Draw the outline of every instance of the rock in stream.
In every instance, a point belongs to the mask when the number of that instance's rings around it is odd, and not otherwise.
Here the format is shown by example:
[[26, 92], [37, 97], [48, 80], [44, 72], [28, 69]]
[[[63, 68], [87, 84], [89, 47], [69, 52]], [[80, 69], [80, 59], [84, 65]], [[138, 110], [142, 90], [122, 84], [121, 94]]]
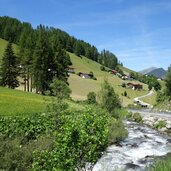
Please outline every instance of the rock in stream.
[[106, 151], [103, 155], [95, 165], [93, 169], [93, 171], [125, 171], [130, 171], [134, 170], [141, 171], [145, 170], [147, 167], [153, 163], [155, 158], [157, 158], [161, 156], [165, 156], [167, 153], [171, 152], [171, 143], [170, 139], [167, 135], [163, 135], [158, 132], [155, 130], [147, 126], [143, 125], [130, 121], [125, 121], [125, 125], [129, 133], [128, 137], [123, 141], [122, 142], [121, 141], [119, 146], [115, 145], [108, 147]]

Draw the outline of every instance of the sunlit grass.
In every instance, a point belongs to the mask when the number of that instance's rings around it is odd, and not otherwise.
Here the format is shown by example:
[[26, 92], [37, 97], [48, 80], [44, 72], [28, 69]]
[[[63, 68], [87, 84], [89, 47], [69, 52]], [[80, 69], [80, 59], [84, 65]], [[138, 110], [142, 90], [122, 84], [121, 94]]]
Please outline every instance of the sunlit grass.
[[49, 97], [44, 97], [45, 96], [38, 95], [33, 93], [29, 93], [18, 90], [13, 90], [6, 88], [4, 88], [0, 87], [0, 115], [21, 115], [33, 113], [42, 112], [46, 109], [45, 100], [45, 98], [46, 98], [46, 102], [47, 101]]

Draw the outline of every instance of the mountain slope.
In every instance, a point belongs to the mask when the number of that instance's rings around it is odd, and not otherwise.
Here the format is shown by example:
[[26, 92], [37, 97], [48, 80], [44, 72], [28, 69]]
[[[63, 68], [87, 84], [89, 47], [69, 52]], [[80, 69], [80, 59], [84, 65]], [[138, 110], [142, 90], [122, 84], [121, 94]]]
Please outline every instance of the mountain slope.
[[158, 68], [156, 67], [151, 67], [146, 69], [145, 69], [141, 71], [138, 72], [142, 74], [145, 75], [154, 70]]
[[165, 72], [167, 71], [162, 68], [151, 67], [151, 68], [146, 69], [139, 72], [140, 73], [144, 75], [149, 75], [154, 76], [158, 78], [164, 78], [167, 72]]
[[[115, 90], [115, 91], [119, 96], [124, 106], [133, 103], [133, 98], [146, 94], [147, 94], [148, 90], [147, 85], [143, 84], [144, 91], [135, 91], [131, 89], [126, 89], [121, 86], [124, 81], [126, 83], [130, 81], [125, 81], [121, 79], [114, 75], [109, 74], [108, 72], [102, 71], [100, 69], [100, 64], [96, 62], [85, 57], [79, 57], [74, 54], [70, 53], [69, 54], [72, 62], [75, 69], [76, 73], [81, 72], [89, 73], [93, 71], [95, 78], [96, 76], [97, 80], [85, 79], [84, 79], [80, 77], [76, 74], [70, 74], [70, 76], [68, 80], [70, 88], [71, 88], [72, 92], [71, 97], [76, 100], [84, 100], [89, 92], [93, 91], [97, 93], [100, 89], [104, 79], [107, 79], [113, 86]], [[0, 58], [1, 58], [4, 52], [7, 43], [8, 42], [0, 38], [0, 48], [1, 54]], [[127, 74], [130, 70], [126, 68], [122, 67], [122, 70]], [[17, 54], [17, 46], [13, 44], [14, 50]], [[122, 96], [122, 94], [126, 91], [128, 95], [128, 97]], [[18, 88], [23, 91], [23, 89], [22, 85]], [[138, 80], [133, 82], [138, 83]]]
[[[8, 41], [5, 40], [0, 38], [0, 60], [1, 60], [3, 55], [8, 42]], [[13, 44], [13, 49], [16, 54], [17, 52], [17, 45]]]
[[167, 72], [162, 68], [159, 68], [155, 69], [152, 71], [148, 73], [148, 75], [152, 75], [157, 77], [158, 78], [164, 78], [165, 77]]
[[[114, 87], [115, 91], [119, 96], [121, 100], [123, 105], [125, 106], [133, 103], [133, 98], [143, 95], [148, 93], [148, 90], [147, 85], [143, 84], [144, 90], [142, 91], [135, 91], [131, 89], [125, 88], [124, 88], [121, 86], [123, 82], [127, 83], [130, 81], [123, 80], [114, 75], [107, 73], [109, 72], [101, 71], [100, 68], [100, 64], [89, 59], [84, 57], [81, 58], [75, 55], [76, 54], [69, 53], [71, 60], [75, 69], [76, 73], [80, 72], [84, 72], [88, 73], [92, 71], [97, 79], [98, 80], [84, 79], [80, 77], [76, 74], [70, 74], [69, 80], [69, 84], [72, 91], [72, 98], [76, 100], [81, 100], [86, 99], [87, 94], [92, 91], [96, 92], [96, 93], [100, 90], [101, 86], [102, 82], [103, 84], [104, 79], [107, 79], [112, 86]], [[122, 92], [123, 94], [125, 90], [129, 96], [127, 97], [122, 96]], [[134, 81], [135, 83], [139, 83], [138, 81]], [[122, 69], [124, 70], [124, 66]], [[126, 72], [128, 71], [126, 68]]]

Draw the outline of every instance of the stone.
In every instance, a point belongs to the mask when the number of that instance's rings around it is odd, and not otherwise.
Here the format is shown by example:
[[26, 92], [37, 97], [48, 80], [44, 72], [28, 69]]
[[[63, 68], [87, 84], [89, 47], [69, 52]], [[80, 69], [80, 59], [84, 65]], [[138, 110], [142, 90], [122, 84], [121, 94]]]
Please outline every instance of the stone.
[[171, 129], [171, 121], [166, 121], [166, 127], [167, 129]]
[[167, 132], [168, 129], [165, 127], [158, 129], [158, 131], [163, 132]]

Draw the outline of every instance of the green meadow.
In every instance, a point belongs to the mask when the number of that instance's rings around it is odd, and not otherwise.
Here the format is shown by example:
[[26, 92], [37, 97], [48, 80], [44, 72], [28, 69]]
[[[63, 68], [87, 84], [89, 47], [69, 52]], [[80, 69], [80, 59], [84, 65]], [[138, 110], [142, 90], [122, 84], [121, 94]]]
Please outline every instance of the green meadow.
[[[84, 79], [80, 77], [76, 74], [70, 74], [69, 80], [69, 84], [72, 91], [72, 98], [76, 100], [81, 100], [86, 99], [87, 94], [92, 91], [96, 92], [97, 93], [100, 89], [104, 79], [106, 79], [111, 83], [115, 90], [115, 91], [119, 96], [123, 105], [123, 106], [127, 106], [128, 104], [132, 104], [135, 97], [143, 95], [148, 93], [148, 88], [146, 84], [143, 84], [143, 90], [141, 91], [135, 91], [131, 89], [125, 88], [121, 86], [123, 82], [127, 83], [130, 81], [126, 80], [123, 80], [116, 76], [108, 73], [108, 72], [100, 70], [100, 64], [85, 57], [79, 57], [74, 54], [69, 53], [73, 66], [71, 67], [75, 68], [76, 73], [81, 72], [89, 73], [93, 71], [95, 78], [96, 76], [97, 80], [85, 79]], [[126, 73], [132, 71], [128, 69], [123, 67], [122, 68]], [[128, 95], [127, 97], [122, 96], [123, 92], [126, 91]], [[134, 81], [132, 82], [139, 83], [138, 81]]]
[[0, 115], [23, 115], [33, 113], [37, 113], [45, 111], [46, 108], [45, 101], [46, 100], [50, 97], [46, 97], [46, 99], [45, 98], [44, 96], [38, 95], [33, 93], [29, 93], [18, 90], [13, 90], [6, 88], [0, 87]]
[[[71, 60], [73, 65], [71, 66], [75, 68], [76, 73], [81, 72], [89, 73], [93, 72], [97, 80], [88, 79], [84, 79], [80, 77], [76, 74], [70, 74], [68, 81], [70, 88], [72, 91], [71, 97], [75, 100], [85, 100], [89, 92], [94, 92], [98, 93], [105, 78], [114, 87], [115, 91], [119, 96], [123, 106], [127, 106], [128, 104], [132, 104], [135, 97], [143, 95], [148, 93], [148, 89], [147, 85], [143, 84], [143, 91], [135, 91], [131, 89], [125, 88], [121, 86], [123, 82], [127, 83], [130, 81], [123, 80], [114, 75], [108, 73], [108, 72], [100, 70], [100, 64], [85, 57], [79, 57], [74, 54], [69, 53]], [[42, 96], [37, 94], [20, 91], [24, 89], [21, 85], [20, 87], [16, 89], [21, 89], [19, 90], [11, 90], [9, 89], [0, 87], [0, 115], [17, 115], [40, 112], [44, 111], [46, 107], [45, 102], [49, 100], [49, 97]], [[5, 48], [8, 42], [0, 38], [0, 59], [2, 58]], [[126, 73], [128, 73], [132, 71], [122, 66], [122, 70]], [[150, 102], [154, 105], [155, 97], [145, 100]], [[17, 54], [17, 46], [13, 44], [15, 54]], [[126, 91], [127, 93], [127, 97], [121, 95]], [[139, 81], [133, 81], [138, 82]]]

